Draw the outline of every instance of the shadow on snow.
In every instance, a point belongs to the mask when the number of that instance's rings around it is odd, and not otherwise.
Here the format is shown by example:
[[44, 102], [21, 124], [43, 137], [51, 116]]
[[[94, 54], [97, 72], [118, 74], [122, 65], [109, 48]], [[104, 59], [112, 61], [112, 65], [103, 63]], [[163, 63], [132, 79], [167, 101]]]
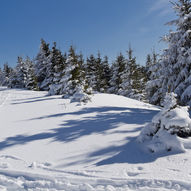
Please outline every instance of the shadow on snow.
[[[13, 102], [12, 105], [25, 104], [38, 102], [52, 100], [56, 100], [54, 99], [58, 100], [59, 98], [57, 97], [53, 97], [46, 95], [44, 96], [36, 97], [32, 98], [34, 97], [30, 98], [24, 99], [23, 100], [21, 99], [13, 100], [18, 102]], [[61, 99], [61, 96], [60, 98]]]
[[136, 137], [127, 137], [127, 143], [121, 146], [111, 146], [107, 148], [102, 149], [97, 151], [92, 152], [88, 157], [93, 158], [97, 158], [105, 155], [107, 156], [111, 153], [116, 153], [113, 157], [113, 155], [105, 159], [98, 161], [100, 162], [95, 163], [96, 166], [109, 165], [109, 164], [124, 163], [135, 164], [148, 163], [152, 162], [161, 157], [164, 157], [170, 155], [179, 154], [179, 153], [171, 151], [170, 152], [156, 153], [147, 152], [142, 150], [140, 144], [136, 141]]
[[[129, 132], [133, 132], [140, 131], [141, 127], [136, 128], [132, 129], [120, 130], [118, 128], [120, 124], [137, 124], [142, 125], [145, 123], [150, 122], [152, 118], [159, 111], [155, 111], [147, 109], [141, 109], [122, 107], [100, 107], [98, 108], [86, 108], [76, 112], [55, 114], [56, 115], [43, 116], [32, 120], [38, 120], [47, 118], [62, 117], [66, 115], [75, 115], [79, 116], [79, 115], [95, 113], [95, 116], [82, 117], [77, 120], [69, 120], [65, 121], [57, 128], [52, 129], [48, 131], [37, 134], [31, 135], [19, 135], [11, 137], [6, 138], [4, 141], [0, 142], [0, 150], [3, 150], [12, 146], [26, 144], [35, 141], [47, 139], [52, 139], [49, 141], [56, 141], [64, 143], [70, 142], [92, 134], [117, 134], [116, 135], [127, 133], [127, 137]], [[87, 156], [92, 161], [96, 158], [101, 159], [106, 156], [110, 156], [109, 158], [99, 161], [94, 165], [104, 165], [118, 163], [147, 163], [156, 160], [156, 158], [171, 154], [177, 154], [172, 152], [168, 153], [159, 155], [151, 154], [146, 154], [140, 149], [140, 145], [136, 142], [136, 138], [129, 135], [126, 139], [126, 144], [119, 146], [110, 146], [106, 148], [94, 151]], [[77, 164], [79, 161], [76, 161]], [[110, 131], [107, 130], [114, 130]]]

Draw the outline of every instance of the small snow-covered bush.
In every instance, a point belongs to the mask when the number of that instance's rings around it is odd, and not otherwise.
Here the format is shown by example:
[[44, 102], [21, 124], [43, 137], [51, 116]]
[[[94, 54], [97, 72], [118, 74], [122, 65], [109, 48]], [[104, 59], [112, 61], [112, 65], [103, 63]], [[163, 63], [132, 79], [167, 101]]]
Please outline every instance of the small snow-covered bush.
[[79, 85], [79, 86], [76, 87], [76, 91], [70, 98], [72, 103], [73, 102], [82, 102], [86, 103], [91, 100], [90, 93], [91, 95], [91, 89], [89, 90], [84, 90], [84, 87]]
[[171, 150], [182, 151], [185, 149], [180, 141], [179, 137], [185, 138], [191, 136], [191, 120], [189, 116], [188, 109], [188, 107], [182, 107], [177, 104], [176, 98], [176, 94], [172, 93], [168, 93], [170, 94], [167, 94], [163, 103], [164, 107], [158, 114], [153, 117], [152, 121], [148, 126], [144, 127], [139, 136], [138, 139], [139, 142], [145, 142], [150, 151], [155, 152], [161, 151], [164, 150], [170, 151]]

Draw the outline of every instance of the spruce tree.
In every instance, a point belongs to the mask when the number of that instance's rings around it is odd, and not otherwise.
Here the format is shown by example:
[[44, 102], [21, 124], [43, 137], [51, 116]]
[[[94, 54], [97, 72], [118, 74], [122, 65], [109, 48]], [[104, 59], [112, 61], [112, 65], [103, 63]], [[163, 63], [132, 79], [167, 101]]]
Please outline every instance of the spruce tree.
[[95, 82], [95, 91], [100, 92], [102, 88], [102, 72], [103, 74], [102, 59], [100, 54], [98, 51], [97, 58], [95, 60], [95, 77], [96, 75]]
[[25, 62], [26, 70], [26, 76], [27, 76], [26, 78], [25, 87], [30, 90], [38, 90], [37, 81], [36, 77], [34, 73], [34, 64], [29, 57], [26, 57], [25, 61], [23, 62]]
[[179, 103], [185, 105], [191, 105], [191, 46], [191, 21], [190, 17], [191, 11], [191, 4], [190, 0], [178, 0], [174, 5], [174, 9], [177, 14], [178, 18], [174, 21], [167, 23], [170, 25], [175, 25], [176, 29], [173, 33], [172, 30], [169, 34], [164, 37], [164, 39], [168, 44], [168, 48], [164, 50], [161, 60], [157, 65], [157, 72], [156, 79], [152, 83], [157, 85], [156, 90], [152, 94], [151, 102], [157, 104], [161, 104], [165, 96], [166, 92], [175, 92], [178, 96]]
[[126, 60], [124, 56], [123, 56], [121, 52], [119, 56], [118, 55], [114, 63], [112, 64], [111, 69], [111, 78], [109, 82], [110, 86], [109, 91], [109, 93], [118, 94], [119, 94], [119, 93], [121, 86], [122, 81], [121, 76], [125, 68], [125, 64]]
[[86, 78], [87, 78], [88, 84], [92, 89], [93, 91], [97, 91], [98, 90], [97, 85], [97, 66], [96, 59], [92, 53], [89, 58], [88, 56], [85, 66]]
[[3, 73], [1, 67], [0, 70], [0, 86], [2, 86], [3, 82], [4, 77], [3, 79]]
[[109, 82], [111, 77], [111, 73], [108, 61], [108, 57], [106, 56], [105, 56], [102, 61], [101, 63], [100, 78], [100, 92], [104, 93], [108, 92], [109, 86]]
[[144, 66], [141, 66], [136, 63], [136, 57], [133, 56], [133, 51], [131, 47], [129, 45], [129, 50], [127, 51], [128, 57], [127, 61], [128, 69], [128, 83], [129, 81], [128, 90], [128, 94], [125, 96], [132, 98], [140, 100], [145, 100], [145, 93], [146, 75], [146, 70]]
[[9, 63], [5, 63], [3, 67], [2, 74], [2, 85], [4, 86], [8, 86], [11, 74], [12, 74], [13, 70], [8, 64]]
[[56, 44], [54, 41], [54, 44], [52, 48], [51, 52], [49, 56], [49, 60], [47, 70], [47, 78], [46, 76], [47, 85], [48, 85], [50, 89], [49, 90], [49, 94], [52, 95], [60, 94], [60, 90], [61, 86], [60, 85], [60, 81], [62, 77], [62, 74], [65, 66], [65, 61], [60, 50], [56, 48]]
[[50, 56], [49, 44], [48, 44], [42, 39], [41, 38], [41, 43], [39, 53], [38, 53], [36, 58], [35, 61], [36, 61], [35, 64], [35, 75], [37, 79], [38, 86], [40, 90], [48, 90], [49, 88], [49, 83], [48, 85], [46, 80], [47, 74], [47, 66], [49, 62], [49, 54]]
[[146, 91], [146, 97], [147, 99], [150, 103], [158, 105], [160, 102], [159, 96], [160, 94], [160, 89], [161, 83], [160, 76], [161, 78], [160, 71], [160, 60], [158, 60], [158, 55], [153, 51], [151, 59], [151, 63], [150, 61], [148, 65], [148, 59], [146, 65], [147, 81], [145, 89]]
[[66, 66], [64, 70], [64, 74], [62, 79], [61, 80], [62, 86], [61, 91], [64, 98], [68, 98], [71, 97], [71, 100], [74, 101], [85, 101], [90, 98], [88, 98], [87, 93], [90, 93], [87, 83], [86, 84], [85, 74], [83, 70], [83, 60], [82, 55], [77, 55], [73, 47], [71, 46], [69, 50], [68, 56], [66, 62]]

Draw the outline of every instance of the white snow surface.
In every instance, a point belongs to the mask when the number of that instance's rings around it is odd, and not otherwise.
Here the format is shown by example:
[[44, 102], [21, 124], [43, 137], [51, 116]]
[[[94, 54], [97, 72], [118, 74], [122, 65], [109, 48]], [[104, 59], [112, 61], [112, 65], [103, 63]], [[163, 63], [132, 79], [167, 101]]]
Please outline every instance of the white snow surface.
[[66, 191], [119, 191], [140, 190], [142, 191], [153, 190], [191, 190], [191, 139], [182, 140], [186, 152], [182, 153], [175, 152], [155, 153], [146, 152], [136, 140], [142, 128], [150, 122], [160, 109], [154, 106], [120, 96], [105, 94], [97, 94], [92, 97], [91, 101], [86, 104], [70, 103], [70, 99], [62, 99], [61, 96], [46, 96], [48, 92], [39, 92], [11, 89], [0, 87], [0, 153], [0, 191], [55, 191], [59, 190]]

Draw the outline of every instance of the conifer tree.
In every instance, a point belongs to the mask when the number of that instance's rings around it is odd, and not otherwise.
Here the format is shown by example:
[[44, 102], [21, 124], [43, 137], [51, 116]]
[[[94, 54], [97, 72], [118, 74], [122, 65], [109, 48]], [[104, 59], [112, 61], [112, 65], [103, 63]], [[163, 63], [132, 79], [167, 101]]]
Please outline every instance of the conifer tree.
[[102, 84], [102, 72], [103, 74], [102, 59], [100, 54], [98, 51], [97, 58], [95, 60], [95, 77], [96, 75], [95, 82], [95, 91], [100, 92], [102, 87], [101, 88]]
[[151, 61], [148, 65], [148, 61], [146, 64], [147, 80], [147, 81], [145, 89], [146, 93], [146, 97], [147, 99], [150, 103], [158, 105], [160, 102], [159, 98], [158, 100], [160, 93], [160, 88], [159, 88], [161, 83], [160, 78], [160, 71], [159, 73], [160, 68], [159, 67], [160, 63], [158, 59], [158, 55], [153, 51], [151, 59]]
[[4, 86], [8, 86], [11, 74], [12, 74], [13, 70], [8, 64], [9, 63], [5, 63], [3, 67], [2, 74], [2, 85]]
[[49, 89], [49, 85], [48, 85], [46, 80], [47, 74], [47, 66], [49, 62], [49, 54], [50, 56], [49, 44], [47, 44], [42, 38], [41, 40], [40, 50], [38, 54], [37, 54], [35, 65], [35, 75], [37, 79], [39, 89], [42, 90], [47, 90]]
[[108, 61], [108, 57], [106, 55], [101, 63], [100, 78], [100, 92], [104, 93], [108, 92], [109, 86], [109, 82], [111, 77], [111, 73]]
[[27, 76], [26, 78], [25, 87], [30, 90], [38, 90], [37, 81], [36, 77], [34, 73], [34, 64], [29, 57], [26, 57], [25, 61], [23, 62], [25, 62], [26, 70], [26, 76]]
[[168, 49], [164, 50], [161, 60], [157, 65], [158, 70], [157, 75], [157, 79], [150, 83], [157, 84], [157, 89], [152, 93], [153, 95], [151, 99], [151, 103], [161, 104], [166, 92], [174, 92], [178, 95], [178, 99], [180, 104], [187, 105], [187, 104], [191, 105], [191, 46], [191, 21], [190, 17], [191, 11], [191, 4], [190, 0], [178, 0], [174, 5], [175, 12], [177, 13], [178, 18], [174, 21], [167, 23], [170, 25], [175, 25], [176, 29], [173, 33], [172, 30], [169, 34], [164, 37], [164, 39], [168, 44]]
[[83, 59], [81, 54], [81, 56], [77, 55], [73, 47], [71, 45], [66, 62], [66, 66], [64, 70], [64, 74], [62, 80], [61, 78], [62, 87], [61, 91], [64, 98], [68, 98], [72, 96], [73, 96], [72, 101], [86, 101], [88, 98], [87, 93], [90, 93], [86, 82], [85, 75], [82, 69], [83, 67]]
[[4, 77], [3, 79], [3, 73], [1, 67], [0, 70], [0, 86], [2, 86], [3, 82]]
[[123, 56], [121, 52], [119, 56], [118, 55], [114, 63], [112, 64], [111, 69], [111, 78], [109, 82], [110, 84], [109, 93], [118, 94], [121, 87], [120, 86], [122, 82], [121, 77], [121, 75], [125, 68], [125, 64], [126, 60], [124, 56]]
[[129, 50], [127, 51], [128, 57], [127, 61], [128, 75], [128, 94], [125, 96], [132, 98], [140, 100], [144, 100], [145, 98], [145, 91], [146, 75], [146, 71], [144, 66], [141, 66], [136, 63], [136, 57], [133, 56], [133, 51], [131, 47], [129, 45]]
[[86, 78], [87, 78], [88, 84], [92, 89], [93, 91], [97, 91], [97, 69], [96, 64], [97, 66], [96, 60], [93, 54], [92, 55], [91, 54], [89, 58], [88, 56], [85, 66]]
[[55, 95], [60, 93], [60, 87], [61, 89], [60, 81], [62, 77], [62, 75], [65, 65], [65, 60], [60, 50], [56, 48], [56, 44], [55, 41], [49, 56], [49, 60], [47, 70], [47, 77], [46, 79], [47, 83], [49, 86], [50, 87], [49, 92], [50, 95]]

